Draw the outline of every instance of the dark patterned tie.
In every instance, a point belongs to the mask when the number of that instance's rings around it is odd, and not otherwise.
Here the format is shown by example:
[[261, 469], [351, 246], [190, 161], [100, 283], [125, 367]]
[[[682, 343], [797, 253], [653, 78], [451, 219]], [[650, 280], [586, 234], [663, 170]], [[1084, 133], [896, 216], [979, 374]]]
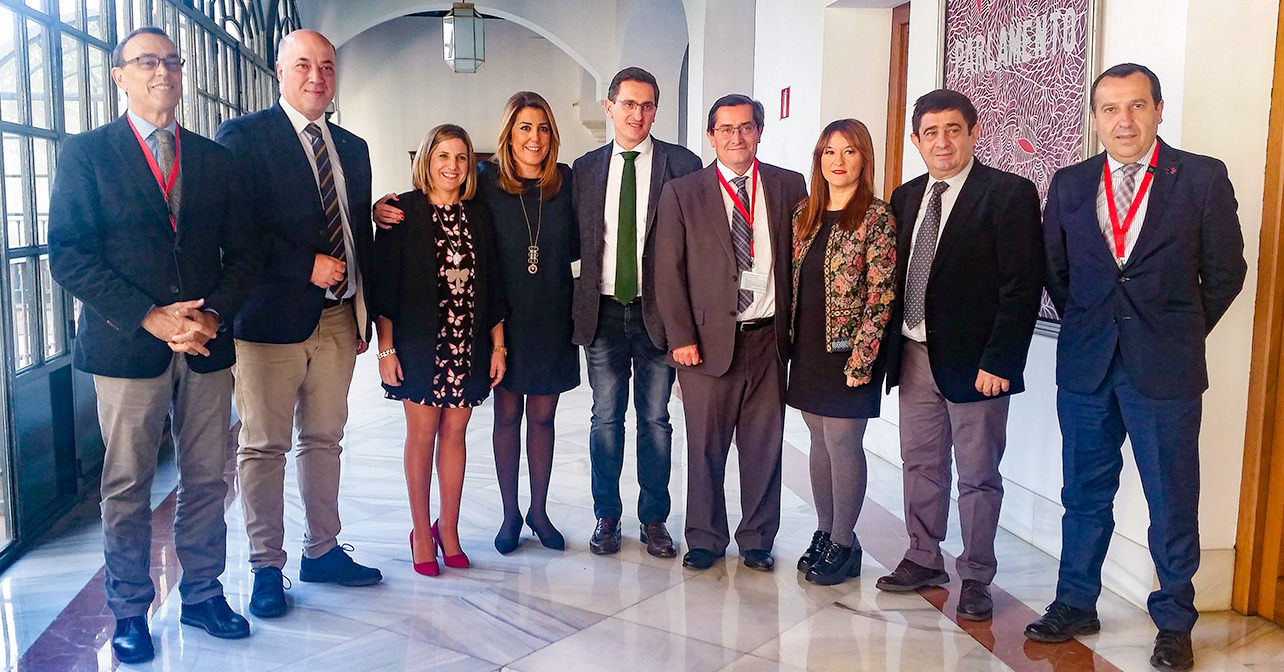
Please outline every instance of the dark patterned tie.
[[[168, 130], [161, 128], [154, 131], [152, 135], [156, 138], [158, 147], [158, 154], [157, 158], [164, 182], [168, 184], [170, 170], [174, 167], [174, 160], [176, 152], [175, 139], [173, 133]], [[167, 204], [170, 215], [174, 222], [178, 222], [178, 217], [181, 198], [181, 169], [180, 174], [170, 191], [167, 198]]]
[[924, 320], [925, 310], [925, 292], [936, 248], [942, 211], [942, 195], [950, 186], [944, 182], [936, 182], [933, 187], [922, 224], [917, 235], [911, 257], [906, 284], [904, 323], [912, 329], [916, 327]]
[[[331, 251], [329, 255], [346, 264], [346, 248], [343, 235], [340, 207], [329, 153], [320, 129], [315, 123], [309, 123], [305, 128], [311, 143], [317, 169], [321, 199], [327, 223], [327, 232]], [[336, 299], [344, 298], [348, 285], [348, 274], [330, 289]]]
[[615, 296], [620, 303], [628, 305], [637, 297], [637, 194], [635, 158], [640, 154], [636, 151], [620, 152], [624, 160], [621, 176], [620, 195], [617, 234], [617, 246], [615, 288]]
[[[752, 257], [751, 253], [753, 236], [748, 221], [739, 207], [732, 207], [732, 226], [733, 246], [738, 270], [742, 272], [750, 270], [752, 263]], [[731, 179], [736, 186], [738, 199], [747, 208], [751, 204], [745, 186], [748, 177], [742, 176]], [[754, 296], [752, 290], [738, 289], [737, 312], [743, 312], [752, 304]]]

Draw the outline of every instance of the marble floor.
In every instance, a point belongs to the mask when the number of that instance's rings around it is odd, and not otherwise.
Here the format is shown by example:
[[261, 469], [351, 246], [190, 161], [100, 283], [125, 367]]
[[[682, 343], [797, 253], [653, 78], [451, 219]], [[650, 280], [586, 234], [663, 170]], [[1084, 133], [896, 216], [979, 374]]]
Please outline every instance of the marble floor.
[[[356, 560], [382, 568], [386, 581], [371, 588], [346, 588], [296, 582], [287, 594], [294, 608], [284, 619], [252, 619], [253, 637], [229, 642], [178, 625], [177, 568], [166, 520], [172, 518], [174, 471], [167, 464], [155, 486], [153, 572], [159, 589], [150, 622], [158, 651], [155, 661], [142, 666], [118, 666], [107, 645], [113, 623], [102, 596], [101, 534], [94, 502], [81, 505], [0, 578], [0, 657], [7, 669], [36, 670], [514, 670], [723, 670], [743, 672], [814, 670], [1052, 670], [1146, 671], [1154, 629], [1144, 611], [1107, 591], [1100, 604], [1103, 633], [1059, 646], [1029, 643], [1020, 631], [1051, 600], [1057, 560], [1001, 529], [994, 621], [978, 624], [954, 618], [956, 583], [910, 595], [879, 593], [873, 580], [898, 562], [905, 546], [899, 469], [871, 455], [869, 496], [858, 529], [865, 551], [861, 578], [831, 588], [809, 585], [791, 568], [815, 526], [806, 466], [807, 435], [799, 416], [787, 416], [781, 532], [776, 544], [777, 572], [755, 572], [730, 559], [703, 573], [684, 570], [678, 560], [653, 559], [636, 539], [636, 519], [625, 517], [625, 548], [615, 557], [592, 556], [586, 544], [593, 526], [587, 450], [590, 398], [587, 384], [565, 395], [559, 409], [557, 450], [549, 513], [569, 541], [564, 553], [545, 549], [527, 532], [520, 550], [503, 557], [492, 546], [500, 505], [489, 448], [490, 406], [480, 407], [471, 421], [461, 536], [474, 566], [429, 579], [413, 573], [405, 540], [409, 524], [400, 456], [404, 425], [400, 405], [382, 400], [373, 356], [362, 356], [352, 390], [342, 485], [343, 542], [353, 545]], [[1194, 633], [1199, 670], [1260, 671], [1284, 669], [1284, 630], [1264, 620], [1226, 613], [1203, 613]], [[226, 511], [230, 534], [226, 593], [233, 607], [245, 614], [251, 584], [241, 510], [232, 490]], [[684, 507], [683, 431], [680, 402], [674, 400], [674, 512], [668, 527], [680, 534]], [[301, 549], [302, 511], [293, 488], [287, 487], [287, 549]], [[734, 455], [726, 487], [734, 526], [738, 513]], [[629, 460], [622, 485], [627, 511], [638, 492]], [[945, 545], [951, 553], [961, 550], [956, 527]], [[284, 573], [297, 577], [297, 554]]]

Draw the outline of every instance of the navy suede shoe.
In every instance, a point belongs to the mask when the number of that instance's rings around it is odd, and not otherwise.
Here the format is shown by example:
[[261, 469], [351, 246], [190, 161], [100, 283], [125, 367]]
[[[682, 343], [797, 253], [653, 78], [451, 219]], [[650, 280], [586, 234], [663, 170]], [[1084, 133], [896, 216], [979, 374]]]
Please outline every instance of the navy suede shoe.
[[382, 574], [378, 569], [361, 565], [355, 562], [346, 552], [353, 548], [347, 544], [337, 546], [320, 557], [313, 559], [302, 557], [299, 578], [302, 582], [327, 582], [347, 586], [367, 586], [379, 583], [382, 579]]

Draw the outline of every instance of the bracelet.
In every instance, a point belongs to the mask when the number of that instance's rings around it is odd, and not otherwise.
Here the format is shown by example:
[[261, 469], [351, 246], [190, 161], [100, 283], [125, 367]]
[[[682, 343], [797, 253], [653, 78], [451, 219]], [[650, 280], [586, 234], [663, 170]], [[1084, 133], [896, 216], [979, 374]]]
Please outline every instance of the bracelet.
[[495, 345], [493, 348], [493, 353], [501, 354], [505, 356], [509, 353], [506, 347], [502, 345]]
[[377, 359], [381, 360], [391, 355], [396, 354], [396, 349], [394, 347], [377, 353]]

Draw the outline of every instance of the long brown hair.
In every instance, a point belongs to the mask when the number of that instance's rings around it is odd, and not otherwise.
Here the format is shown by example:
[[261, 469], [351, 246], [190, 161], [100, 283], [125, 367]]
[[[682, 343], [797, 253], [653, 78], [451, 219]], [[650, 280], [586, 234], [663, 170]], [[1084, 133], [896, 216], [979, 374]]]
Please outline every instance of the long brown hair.
[[550, 141], [547, 154], [542, 163], [538, 184], [542, 200], [550, 200], [560, 191], [562, 178], [557, 165], [558, 151], [560, 147], [560, 134], [551, 108], [545, 99], [536, 92], [520, 91], [512, 95], [505, 105], [496, 153], [492, 159], [499, 166], [499, 186], [509, 194], [521, 194], [525, 189], [517, 170], [516, 160], [510, 143], [518, 115], [523, 109], [532, 108], [542, 111], [550, 126]]
[[432, 180], [430, 166], [432, 153], [441, 142], [450, 139], [460, 139], [466, 147], [468, 156], [465, 179], [460, 187], [460, 200], [471, 200], [475, 194], [477, 181], [475, 153], [469, 136], [463, 128], [454, 124], [442, 124], [431, 129], [424, 137], [415, 155], [412, 165], [412, 186], [426, 195], [430, 193], [432, 186]]
[[825, 180], [821, 163], [824, 151], [834, 134], [841, 134], [857, 152], [861, 159], [861, 166], [856, 192], [840, 213], [836, 226], [840, 230], [850, 231], [856, 229], [874, 198], [874, 156], [871, 137], [866, 125], [855, 119], [847, 118], [831, 122], [821, 133], [813, 152], [810, 192], [796, 227], [795, 237], [800, 240], [807, 240], [814, 236], [819, 229], [823, 215], [829, 205], [829, 183]]

